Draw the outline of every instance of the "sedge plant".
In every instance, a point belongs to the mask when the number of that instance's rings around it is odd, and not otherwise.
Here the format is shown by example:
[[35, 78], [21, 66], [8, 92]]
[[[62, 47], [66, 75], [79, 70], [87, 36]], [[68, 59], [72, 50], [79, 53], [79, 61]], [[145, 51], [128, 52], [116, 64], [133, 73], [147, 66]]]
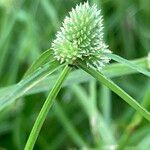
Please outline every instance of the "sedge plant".
[[51, 45], [51, 51], [53, 54], [53, 59], [59, 63], [59, 66], [63, 64], [64, 68], [62, 72], [59, 76], [57, 80], [49, 94], [35, 122], [26, 144], [25, 150], [32, 150], [48, 112], [61, 88], [64, 81], [67, 77], [71, 70], [75, 68], [79, 68], [83, 70], [114, 92], [119, 96], [145, 118], [150, 122], [150, 113], [144, 108], [133, 98], [111, 80], [104, 75], [102, 71], [106, 64], [108, 64], [111, 59], [121, 63], [149, 77], [150, 77], [150, 72], [119, 56], [112, 53], [108, 46], [104, 41], [103, 36], [103, 18], [101, 14], [101, 10], [98, 10], [96, 5], [90, 6], [88, 2], [84, 3], [81, 3], [74, 8], [69, 12], [69, 16], [65, 18], [61, 28], [56, 34], [56, 38]]

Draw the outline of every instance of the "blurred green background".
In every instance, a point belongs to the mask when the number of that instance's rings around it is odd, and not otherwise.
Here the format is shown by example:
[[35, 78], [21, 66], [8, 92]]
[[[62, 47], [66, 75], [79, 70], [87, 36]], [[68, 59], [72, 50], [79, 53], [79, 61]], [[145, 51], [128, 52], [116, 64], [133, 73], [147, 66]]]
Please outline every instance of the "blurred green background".
[[[35, 146], [36, 150], [65, 149], [80, 149], [87, 146], [91, 148], [102, 147], [99, 149], [109, 149], [115, 146], [117, 142], [121, 143], [123, 147], [130, 150], [132, 148], [142, 150], [148, 150], [150, 145], [150, 126], [149, 122], [139, 117], [136, 119], [135, 111], [120, 98], [113, 93], [108, 89], [95, 81], [92, 77], [85, 82], [77, 85], [75, 80], [62, 89], [57, 97], [57, 101], [52, 108], [43, 126]], [[51, 42], [55, 38], [55, 34], [61, 25], [61, 23], [70, 10], [78, 4], [85, 1], [77, 0], [0, 0], [0, 90], [15, 83], [19, 82], [26, 71], [33, 61], [43, 52], [51, 46]], [[131, 60], [137, 58], [146, 57], [150, 51], [150, 0], [89, 0], [90, 4], [97, 4], [98, 8], [101, 8], [104, 19], [105, 40], [109, 47], [114, 53]], [[20, 98], [23, 100], [17, 102], [0, 112], [0, 149], [17, 150], [22, 150], [24, 146], [38, 113], [47, 95], [48, 88], [43, 88], [40, 92]], [[146, 106], [150, 111], [150, 80], [145, 76], [138, 74], [131, 74], [133, 75], [121, 76], [112, 80], [140, 102], [147, 100]], [[98, 123], [100, 123], [100, 128], [95, 127], [94, 115], [98, 115]], [[94, 104], [90, 104], [92, 100]]]

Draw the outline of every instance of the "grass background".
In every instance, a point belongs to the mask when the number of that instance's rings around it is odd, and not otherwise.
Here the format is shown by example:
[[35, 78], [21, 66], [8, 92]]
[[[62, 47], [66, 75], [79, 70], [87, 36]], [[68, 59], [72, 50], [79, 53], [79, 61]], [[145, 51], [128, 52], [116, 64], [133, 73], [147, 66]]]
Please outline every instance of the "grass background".
[[[108, 146], [112, 145], [112, 141], [108, 137], [101, 126], [97, 128], [93, 122], [94, 115], [98, 115], [100, 125], [105, 121], [105, 128], [109, 135], [113, 135], [117, 144], [120, 139], [126, 139], [122, 140], [127, 150], [132, 148], [139, 149], [148, 149], [150, 145], [150, 125], [147, 121], [136, 116], [134, 110], [130, 107], [120, 98], [105, 87], [96, 82], [94, 79], [90, 77], [81, 84], [77, 84], [76, 80], [72, 80], [67, 86], [61, 90], [57, 98], [57, 102], [53, 106], [43, 126], [39, 137], [35, 145], [35, 149], [61, 149], [78, 148], [86, 146], [91, 147], [96, 147], [104, 143]], [[64, 18], [73, 7], [83, 1], [79, 0], [0, 0], [0, 89], [19, 82], [27, 69], [31, 64], [42, 52], [50, 47], [52, 41]], [[117, 54], [128, 59], [135, 59], [147, 56], [150, 50], [150, 8], [150, 0], [91, 0], [88, 2], [97, 4], [98, 8], [102, 8], [102, 13], [104, 17], [105, 35], [105, 39], [113, 53]], [[37, 115], [48, 93], [49, 89], [42, 86], [40, 91], [35, 94], [30, 94], [22, 98], [0, 112], [0, 149], [22, 150], [24, 146]], [[146, 77], [140, 74], [129, 75], [113, 78], [114, 83], [115, 82], [132, 96], [142, 103], [143, 99], [148, 102], [144, 105], [150, 110], [150, 80]], [[106, 138], [106, 141], [101, 141]], [[43, 82], [43, 85], [47, 84]]]

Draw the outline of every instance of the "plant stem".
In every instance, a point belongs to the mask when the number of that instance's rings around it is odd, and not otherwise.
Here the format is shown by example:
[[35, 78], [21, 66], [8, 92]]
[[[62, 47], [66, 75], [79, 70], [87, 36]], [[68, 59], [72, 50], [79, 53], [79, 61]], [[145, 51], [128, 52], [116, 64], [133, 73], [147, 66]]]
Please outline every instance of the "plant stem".
[[145, 118], [150, 121], [150, 113], [145, 109], [134, 99], [118, 86], [109, 79], [106, 78], [102, 73], [98, 72], [91, 68], [88, 68], [84, 63], [80, 61], [79, 63], [79, 67], [83, 69], [85, 71], [91, 75], [96, 79], [102, 83], [109, 88], [118, 95], [130, 105], [136, 110], [144, 116], [144, 118]]
[[[138, 113], [136, 112], [133, 116], [131, 121], [126, 128], [123, 134], [120, 138], [118, 144], [119, 142], [119, 146], [118, 149], [123, 149], [126, 144], [127, 144], [128, 140], [130, 140], [131, 135], [134, 133], [135, 133], [135, 132], [141, 123], [142, 122], [143, 116], [142, 116]], [[149, 102], [150, 92], [150, 88], [147, 88], [147, 90], [143, 100], [142, 101], [142, 106], [146, 107], [144, 108], [149, 108], [150, 104]]]
[[38, 116], [35, 122], [31, 132], [28, 139], [27, 144], [26, 142], [25, 150], [32, 150], [33, 148], [40, 131], [41, 128], [47, 115], [50, 108], [54, 100], [61, 88], [63, 82], [71, 70], [71, 66], [70, 68], [67, 64], [62, 72], [55, 84], [48, 96]]

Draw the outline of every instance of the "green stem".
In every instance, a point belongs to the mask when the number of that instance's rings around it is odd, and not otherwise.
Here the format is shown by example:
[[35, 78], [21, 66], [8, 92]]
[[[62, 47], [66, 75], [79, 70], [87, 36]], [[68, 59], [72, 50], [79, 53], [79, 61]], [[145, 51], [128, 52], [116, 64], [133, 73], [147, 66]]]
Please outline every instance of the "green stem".
[[25, 150], [32, 150], [33, 148], [40, 131], [41, 128], [47, 115], [50, 108], [54, 100], [61, 88], [63, 82], [71, 70], [71, 68], [72, 67], [66, 66], [59, 77], [50, 93], [49, 94], [39, 114], [35, 122], [31, 132], [28, 139], [27, 144], [26, 142]]
[[[138, 113], [136, 112], [133, 116], [131, 122], [129, 124], [126, 128], [123, 134], [120, 138], [118, 144], [119, 142], [119, 146], [118, 149], [123, 149], [126, 144], [127, 144], [128, 140], [130, 140], [131, 135], [136, 132], [136, 131], [141, 123], [143, 118], [143, 116], [142, 116]], [[150, 104], [149, 100], [150, 94], [150, 88], [147, 88], [147, 90], [143, 100], [142, 101], [142, 106], [146, 107], [144, 108], [149, 108]]]
[[134, 99], [118, 86], [109, 79], [106, 78], [102, 73], [98, 72], [91, 68], [88, 68], [84, 63], [80, 61], [79, 63], [79, 67], [80, 67], [85, 71], [91, 75], [96, 79], [102, 83], [109, 88], [118, 95], [130, 105], [136, 110], [144, 116], [144, 118], [145, 118], [150, 121], [150, 113], [145, 109]]

